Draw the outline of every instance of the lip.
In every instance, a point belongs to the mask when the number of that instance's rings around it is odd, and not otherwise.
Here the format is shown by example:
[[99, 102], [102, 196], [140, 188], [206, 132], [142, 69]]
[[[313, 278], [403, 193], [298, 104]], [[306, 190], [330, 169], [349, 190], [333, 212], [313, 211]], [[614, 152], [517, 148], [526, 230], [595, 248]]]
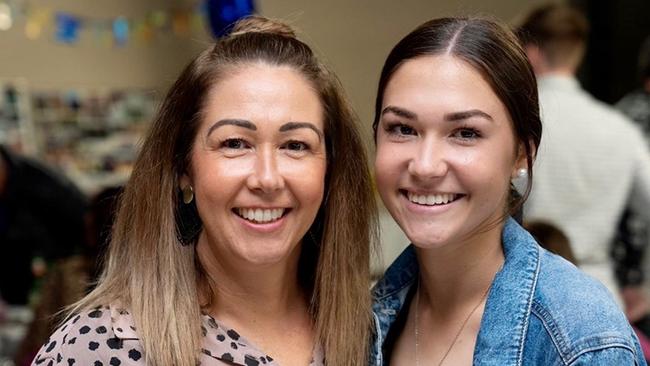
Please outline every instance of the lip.
[[[280, 218], [274, 221], [266, 223], [256, 223], [245, 219], [240, 216], [231, 209], [231, 214], [236, 218], [241, 225], [250, 230], [261, 233], [270, 233], [280, 229], [284, 224], [286, 220], [288, 215], [291, 214], [292, 208], [284, 208], [285, 212]], [[244, 207], [247, 208], [273, 209], [278, 207], [260, 207], [257, 206], [253, 207]]]

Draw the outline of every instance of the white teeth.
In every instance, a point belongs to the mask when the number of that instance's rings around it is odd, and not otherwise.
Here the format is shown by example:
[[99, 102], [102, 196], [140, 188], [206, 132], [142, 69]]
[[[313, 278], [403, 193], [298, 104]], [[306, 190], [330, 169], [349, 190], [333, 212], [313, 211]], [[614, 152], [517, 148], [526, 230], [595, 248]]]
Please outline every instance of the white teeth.
[[237, 212], [239, 216], [247, 220], [259, 223], [266, 223], [274, 221], [280, 218], [284, 213], [285, 209], [280, 208], [278, 209], [260, 209], [238, 208]]
[[446, 204], [452, 201], [456, 198], [456, 194], [444, 194], [422, 195], [418, 195], [410, 192], [407, 194], [409, 201], [419, 204], [424, 205], [435, 205]]

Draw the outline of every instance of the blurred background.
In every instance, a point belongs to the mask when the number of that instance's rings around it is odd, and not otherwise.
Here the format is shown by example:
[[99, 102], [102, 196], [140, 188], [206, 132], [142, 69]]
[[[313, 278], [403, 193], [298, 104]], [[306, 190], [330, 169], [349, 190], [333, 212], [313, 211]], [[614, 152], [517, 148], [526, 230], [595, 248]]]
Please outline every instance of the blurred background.
[[[225, 26], [245, 14], [256, 13], [290, 22], [300, 30], [300, 35], [338, 75], [359, 116], [369, 152], [373, 152], [371, 125], [376, 86], [381, 66], [392, 46], [415, 26], [430, 18], [463, 14], [491, 16], [515, 26], [527, 10], [543, 1], [495, 0], [489, 2], [477, 0], [443, 1], [419, 0], [302, 1], [294, 0], [137, 0], [87, 1], [79, 0], [0, 0], [0, 145], [10, 166], [25, 166], [25, 176], [35, 176], [35, 191], [46, 191], [23, 197], [16, 187], [7, 187], [0, 209], [0, 234], [1, 257], [0, 267], [24, 267], [25, 279], [14, 276], [21, 271], [0, 271], [0, 281], [12, 283], [0, 289], [0, 365], [26, 364], [35, 347], [41, 344], [47, 327], [36, 323], [84, 293], [97, 272], [97, 262], [110, 224], [113, 200], [128, 177], [138, 149], [138, 143], [166, 89], [193, 57], [208, 46]], [[612, 105], [638, 86], [637, 61], [642, 42], [650, 33], [650, 3], [646, 0], [602, 1], [577, 0], [569, 2], [583, 11], [592, 25], [585, 60], [578, 74], [581, 85], [599, 100]], [[59, 241], [42, 232], [46, 245], [32, 245], [39, 237], [32, 218], [10, 227], [9, 208], [31, 206], [55, 227], [79, 229], [79, 235], [62, 235]], [[382, 256], [374, 265], [374, 272], [379, 274], [409, 242], [382, 208]], [[91, 262], [67, 260], [77, 255], [91, 257]], [[8, 237], [21, 239], [7, 247]], [[3, 197], [3, 179], [0, 173], [0, 197]], [[67, 207], [66, 213], [58, 213], [56, 207]], [[22, 262], [16, 259], [21, 246]]]

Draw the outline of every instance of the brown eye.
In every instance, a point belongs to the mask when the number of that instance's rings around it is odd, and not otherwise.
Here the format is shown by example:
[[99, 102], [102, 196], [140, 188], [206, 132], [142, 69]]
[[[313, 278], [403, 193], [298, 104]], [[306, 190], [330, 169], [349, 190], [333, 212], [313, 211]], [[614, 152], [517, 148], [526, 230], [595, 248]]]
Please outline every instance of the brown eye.
[[401, 134], [406, 135], [414, 135], [415, 133], [414, 129], [410, 127], [405, 125], [401, 125], [398, 129]]
[[453, 136], [464, 140], [470, 140], [475, 139], [480, 137], [480, 134], [475, 129], [467, 128], [456, 130]]
[[222, 147], [229, 149], [242, 149], [247, 147], [247, 145], [245, 141], [241, 139], [227, 139], [222, 143]]
[[294, 151], [301, 151], [306, 150], [309, 148], [308, 147], [305, 143], [297, 141], [289, 141], [285, 146], [286, 149]]
[[417, 131], [413, 128], [410, 126], [400, 123], [394, 123], [396, 124], [391, 124], [387, 126], [386, 131], [390, 134], [400, 136], [406, 136], [417, 135]]

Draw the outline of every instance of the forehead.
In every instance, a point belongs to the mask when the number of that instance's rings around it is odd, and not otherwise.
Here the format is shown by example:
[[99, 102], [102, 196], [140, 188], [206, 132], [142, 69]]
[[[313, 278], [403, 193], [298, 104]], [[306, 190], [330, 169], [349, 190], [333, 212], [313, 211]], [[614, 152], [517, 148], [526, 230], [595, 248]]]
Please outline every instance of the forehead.
[[203, 107], [204, 117], [209, 121], [214, 121], [221, 118], [243, 118], [255, 123], [267, 121], [279, 122], [296, 121], [312, 122], [322, 128], [322, 104], [318, 94], [306, 77], [293, 67], [283, 65], [279, 66], [259, 62], [232, 67], [224, 70], [224, 74], [211, 88]]
[[431, 56], [423, 56], [409, 60], [400, 65], [390, 79], [384, 93], [383, 106], [396, 105], [409, 109], [413, 109], [417, 114], [429, 112], [435, 115], [455, 111], [477, 109], [484, 111], [495, 117], [502, 117], [509, 121], [509, 116], [505, 106], [481, 73], [468, 63], [454, 56], [448, 55], [433, 55]]

